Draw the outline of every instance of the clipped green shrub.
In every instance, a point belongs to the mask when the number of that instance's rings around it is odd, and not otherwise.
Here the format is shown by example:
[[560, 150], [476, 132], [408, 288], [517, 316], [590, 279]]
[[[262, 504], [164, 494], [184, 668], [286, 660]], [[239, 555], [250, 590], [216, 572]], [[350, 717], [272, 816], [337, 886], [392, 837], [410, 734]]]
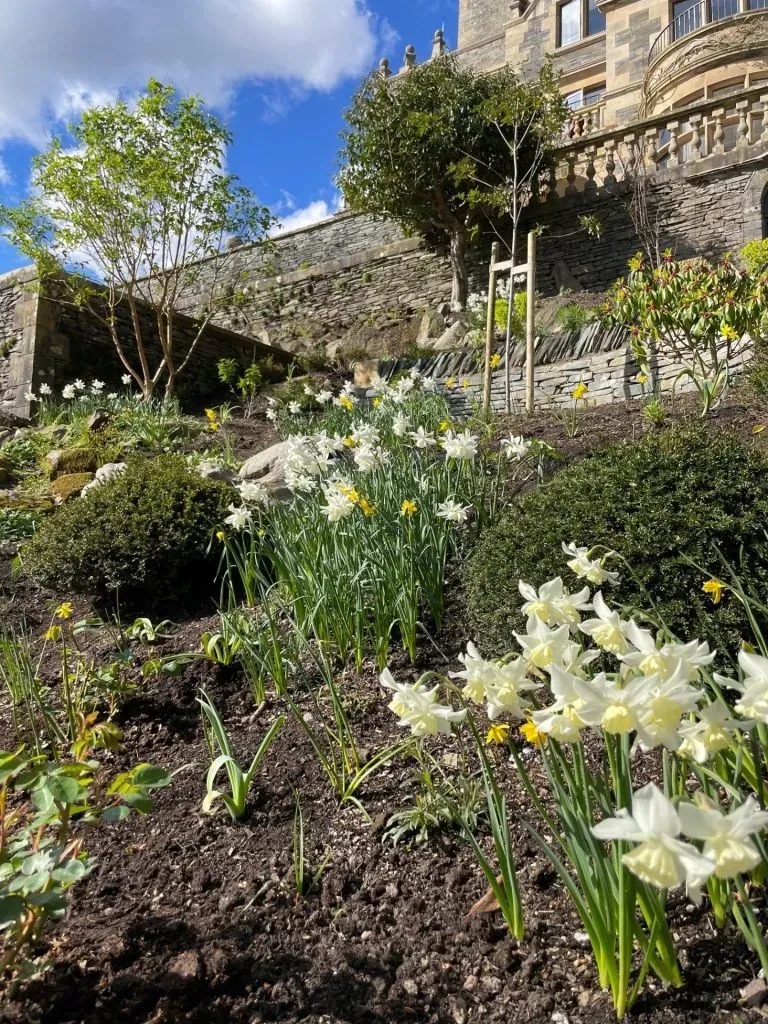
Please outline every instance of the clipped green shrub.
[[182, 456], [163, 455], [150, 459], [134, 459], [124, 471], [54, 513], [41, 524], [36, 534], [22, 549], [22, 569], [44, 585], [63, 591], [82, 591], [105, 598], [120, 590], [121, 600], [141, 599], [142, 607], [150, 607], [168, 599], [211, 589], [217, 567], [217, 551], [208, 552], [216, 526], [222, 523], [233, 495], [228, 484], [204, 479], [188, 468]]
[[559, 309], [556, 315], [556, 319], [559, 323], [564, 331], [570, 333], [576, 333], [582, 331], [590, 319], [591, 313], [589, 309], [574, 302], [566, 305]]
[[473, 638], [484, 653], [499, 655], [516, 648], [513, 634], [524, 626], [517, 583], [520, 579], [537, 586], [559, 575], [572, 590], [578, 581], [566, 564], [561, 542], [587, 546], [602, 545], [620, 552], [633, 569], [616, 561], [608, 567], [620, 571], [620, 585], [609, 588], [612, 599], [641, 612], [650, 607], [643, 588], [653, 597], [660, 618], [682, 639], [704, 638], [721, 651], [738, 650], [740, 638], [749, 636], [748, 622], [740, 603], [727, 592], [717, 607], [701, 588], [708, 577], [685, 562], [685, 555], [705, 567], [710, 575], [724, 577], [715, 547], [736, 567], [743, 556], [743, 570], [758, 594], [768, 594], [768, 460], [730, 435], [699, 426], [650, 435], [639, 441], [621, 443], [565, 469], [507, 510], [503, 518], [483, 535], [473, 553], [468, 568], [468, 612]]

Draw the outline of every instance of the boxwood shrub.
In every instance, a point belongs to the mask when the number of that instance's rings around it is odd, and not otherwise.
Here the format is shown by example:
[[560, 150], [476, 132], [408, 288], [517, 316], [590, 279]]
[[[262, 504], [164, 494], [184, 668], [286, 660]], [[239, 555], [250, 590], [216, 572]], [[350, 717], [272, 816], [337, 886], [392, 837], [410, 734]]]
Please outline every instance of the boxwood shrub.
[[604, 545], [621, 553], [631, 565], [635, 577], [621, 563], [609, 566], [621, 570], [620, 585], [608, 589], [615, 600], [640, 611], [649, 608], [642, 588], [651, 594], [664, 621], [681, 639], [705, 638], [722, 652], [735, 653], [742, 638], [749, 638], [749, 627], [741, 605], [728, 593], [717, 607], [701, 589], [706, 577], [685, 561], [686, 556], [721, 578], [723, 570], [716, 549], [733, 565], [741, 565], [756, 592], [768, 599], [768, 459], [730, 434], [699, 424], [618, 444], [557, 473], [550, 481], [523, 497], [480, 540], [468, 564], [468, 614], [473, 636], [484, 653], [499, 655], [516, 648], [513, 633], [524, 625], [517, 586], [519, 578], [536, 586], [559, 575], [572, 590], [577, 581], [566, 564], [560, 543], [573, 541], [582, 546]]
[[181, 456], [163, 455], [153, 458], [136, 458], [124, 471], [44, 519], [34, 537], [22, 548], [22, 568], [39, 582], [62, 592], [81, 591], [105, 598], [120, 590], [120, 600], [136, 601], [148, 609], [171, 599], [211, 590], [217, 566], [217, 551], [209, 552], [214, 530], [221, 524], [234, 494], [226, 483], [207, 480], [190, 470]]

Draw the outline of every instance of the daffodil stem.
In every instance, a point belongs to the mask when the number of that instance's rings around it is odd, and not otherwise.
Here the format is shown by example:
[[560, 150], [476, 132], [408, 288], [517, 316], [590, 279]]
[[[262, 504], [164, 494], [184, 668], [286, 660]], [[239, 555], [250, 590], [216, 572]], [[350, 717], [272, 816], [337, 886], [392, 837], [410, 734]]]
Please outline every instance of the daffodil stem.
[[737, 876], [736, 885], [741, 901], [741, 907], [734, 900], [733, 909], [733, 916], [747, 943], [757, 954], [764, 973], [768, 976], [768, 954], [763, 933], [755, 915], [751, 900], [741, 877]]

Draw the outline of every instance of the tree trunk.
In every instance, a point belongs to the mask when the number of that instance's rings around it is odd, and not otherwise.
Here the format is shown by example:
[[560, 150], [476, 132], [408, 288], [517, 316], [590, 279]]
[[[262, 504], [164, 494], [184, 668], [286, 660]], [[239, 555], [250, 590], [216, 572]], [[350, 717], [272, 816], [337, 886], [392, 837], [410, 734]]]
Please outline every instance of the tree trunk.
[[469, 277], [467, 265], [468, 234], [464, 225], [458, 221], [451, 230], [450, 243], [450, 256], [453, 275], [451, 303], [452, 310], [459, 312], [464, 311], [468, 299], [469, 283]]

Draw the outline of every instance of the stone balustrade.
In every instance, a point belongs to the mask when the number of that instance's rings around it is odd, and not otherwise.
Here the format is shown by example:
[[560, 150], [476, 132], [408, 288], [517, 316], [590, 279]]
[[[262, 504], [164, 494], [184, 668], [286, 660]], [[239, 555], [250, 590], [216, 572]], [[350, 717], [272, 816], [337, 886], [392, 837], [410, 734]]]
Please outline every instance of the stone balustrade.
[[641, 173], [647, 176], [657, 176], [664, 172], [694, 172], [738, 162], [768, 150], [768, 91], [763, 84], [725, 98], [720, 97], [633, 123], [629, 126], [604, 129], [599, 128], [599, 106], [574, 112], [585, 116], [571, 125], [566, 143], [558, 150], [541, 194], [542, 201], [557, 196], [568, 196], [601, 188], [608, 188], [634, 179]]

